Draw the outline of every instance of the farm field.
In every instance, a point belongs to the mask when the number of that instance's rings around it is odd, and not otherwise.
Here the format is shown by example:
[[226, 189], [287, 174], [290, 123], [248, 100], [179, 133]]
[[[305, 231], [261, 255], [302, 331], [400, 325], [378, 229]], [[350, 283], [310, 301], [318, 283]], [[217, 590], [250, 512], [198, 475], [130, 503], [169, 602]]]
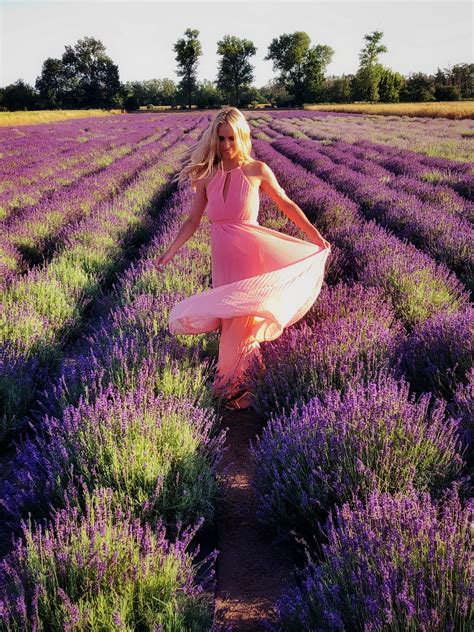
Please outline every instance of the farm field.
[[[211, 394], [218, 348], [218, 333], [172, 337], [166, 324], [174, 303], [211, 287], [211, 255], [208, 217], [161, 273], [153, 263], [175, 236], [190, 210], [192, 191], [173, 182], [190, 149], [213, 119], [214, 111], [146, 113], [73, 119], [21, 127], [0, 126], [0, 630], [246, 630], [271, 629], [291, 632], [325, 630], [467, 632], [472, 626], [470, 543], [472, 527], [473, 403], [474, 124], [472, 120], [298, 110], [245, 113], [252, 130], [253, 156], [270, 166], [284, 190], [332, 245], [323, 291], [308, 313], [278, 339], [261, 345], [266, 372], [251, 367], [256, 399], [254, 410], [228, 412]], [[305, 235], [262, 193], [258, 223], [303, 239]]]

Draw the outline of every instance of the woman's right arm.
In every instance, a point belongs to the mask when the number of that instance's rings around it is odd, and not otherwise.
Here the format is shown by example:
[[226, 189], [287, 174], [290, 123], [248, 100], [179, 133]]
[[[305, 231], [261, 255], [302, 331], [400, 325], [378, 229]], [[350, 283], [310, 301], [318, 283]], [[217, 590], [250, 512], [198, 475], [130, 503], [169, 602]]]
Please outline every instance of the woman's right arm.
[[205, 179], [199, 179], [196, 183], [196, 189], [190, 214], [181, 227], [175, 239], [163, 254], [157, 257], [155, 261], [157, 265], [168, 263], [178, 251], [196, 231], [199, 226], [205, 209], [207, 204], [207, 198], [205, 184]]

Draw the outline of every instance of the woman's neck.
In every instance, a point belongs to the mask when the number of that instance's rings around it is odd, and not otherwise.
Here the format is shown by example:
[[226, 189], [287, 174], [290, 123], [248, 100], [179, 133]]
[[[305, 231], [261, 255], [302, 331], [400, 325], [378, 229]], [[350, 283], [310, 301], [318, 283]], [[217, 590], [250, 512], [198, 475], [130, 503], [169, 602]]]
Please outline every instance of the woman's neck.
[[221, 168], [226, 171], [236, 168], [242, 165], [244, 161], [240, 158], [238, 158], [231, 161], [232, 160], [221, 159]]

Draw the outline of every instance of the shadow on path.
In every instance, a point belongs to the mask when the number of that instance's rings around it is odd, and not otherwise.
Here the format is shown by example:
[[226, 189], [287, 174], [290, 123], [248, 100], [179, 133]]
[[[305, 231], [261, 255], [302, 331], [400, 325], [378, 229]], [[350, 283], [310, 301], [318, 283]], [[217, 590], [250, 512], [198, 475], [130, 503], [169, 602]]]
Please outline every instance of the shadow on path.
[[216, 630], [230, 630], [234, 632], [246, 632], [263, 630], [263, 620], [276, 621], [274, 603], [279, 598], [285, 583], [292, 579], [294, 564], [294, 557], [289, 543], [273, 543], [274, 533], [256, 520], [258, 501], [250, 485], [255, 470], [249, 452], [249, 441], [263, 430], [266, 421], [250, 409], [225, 412], [221, 427], [228, 427], [227, 438], [227, 450], [220, 467], [222, 471], [228, 466], [227, 484], [223, 499], [217, 507], [217, 547], [219, 554], [217, 561], [217, 583], [215, 620]]

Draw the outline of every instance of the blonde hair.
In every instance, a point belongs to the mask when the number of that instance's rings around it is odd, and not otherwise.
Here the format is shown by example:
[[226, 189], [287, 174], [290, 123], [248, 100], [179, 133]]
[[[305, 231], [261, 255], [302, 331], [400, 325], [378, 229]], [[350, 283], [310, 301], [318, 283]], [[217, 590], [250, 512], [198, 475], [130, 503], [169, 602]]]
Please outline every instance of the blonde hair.
[[218, 131], [220, 124], [227, 123], [232, 127], [239, 157], [246, 161], [254, 161], [250, 154], [252, 148], [250, 128], [243, 114], [236, 107], [224, 107], [216, 116], [197, 143], [191, 149], [190, 157], [179, 173], [172, 179], [182, 184], [191, 178], [192, 188], [195, 189], [195, 182], [199, 179], [210, 176], [214, 167], [220, 163], [222, 159], [219, 149]]

